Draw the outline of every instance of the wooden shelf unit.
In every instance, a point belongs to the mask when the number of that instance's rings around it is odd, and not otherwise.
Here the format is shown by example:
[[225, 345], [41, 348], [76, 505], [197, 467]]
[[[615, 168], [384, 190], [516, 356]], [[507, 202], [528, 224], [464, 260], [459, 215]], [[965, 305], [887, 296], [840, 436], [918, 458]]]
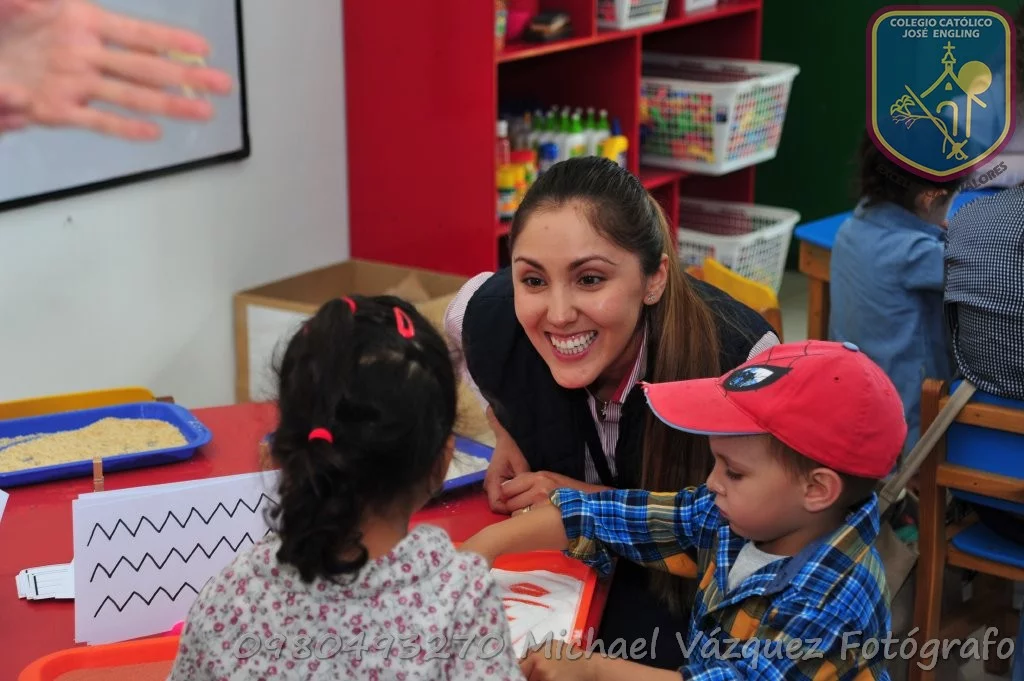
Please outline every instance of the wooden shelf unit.
[[493, 0], [453, 0], [391, 3], [384, 0], [343, 0], [344, 47], [351, 256], [470, 276], [500, 266], [507, 257], [508, 222], [496, 221], [495, 125], [502, 104], [511, 101], [604, 108], [619, 121], [629, 141], [627, 163], [678, 224], [680, 194], [746, 202], [754, 201], [754, 166], [719, 177], [704, 177], [666, 169], [639, 167], [639, 100], [642, 52], [646, 50], [712, 57], [760, 60], [763, 0], [720, 0], [717, 7], [690, 13], [683, 12], [684, 0], [671, 0], [664, 23], [630, 30], [598, 30], [596, 23], [597, 0], [509, 0], [509, 10], [569, 12], [575, 29], [574, 37], [550, 44], [509, 43], [501, 53], [495, 52]]

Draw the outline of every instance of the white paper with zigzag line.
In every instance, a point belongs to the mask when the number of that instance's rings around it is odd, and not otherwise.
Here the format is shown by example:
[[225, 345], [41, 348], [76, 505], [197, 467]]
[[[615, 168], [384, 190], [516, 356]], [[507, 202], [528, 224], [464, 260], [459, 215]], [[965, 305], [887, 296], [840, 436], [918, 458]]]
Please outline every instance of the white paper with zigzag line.
[[277, 472], [248, 474], [82, 495], [72, 503], [74, 537], [75, 585], [75, 641], [96, 644], [115, 642], [165, 632], [185, 616], [202, 587], [238, 554], [260, 540], [268, 531], [264, 513], [276, 499]]

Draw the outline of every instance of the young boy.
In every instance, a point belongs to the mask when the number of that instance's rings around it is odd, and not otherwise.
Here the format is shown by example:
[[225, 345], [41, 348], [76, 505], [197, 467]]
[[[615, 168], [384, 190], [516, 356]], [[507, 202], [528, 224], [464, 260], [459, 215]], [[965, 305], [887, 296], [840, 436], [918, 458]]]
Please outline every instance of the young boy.
[[885, 371], [901, 394], [908, 426], [908, 435], [902, 454], [909, 453], [920, 436], [920, 397], [924, 378], [951, 379], [954, 373], [942, 303], [946, 219], [959, 185], [959, 180], [940, 182], [919, 177], [887, 159], [865, 132], [861, 146], [860, 191], [861, 199], [853, 213], [838, 229], [830, 256], [831, 295], [828, 340], [853, 342]]
[[562, 550], [607, 574], [614, 554], [642, 564], [671, 572], [689, 563], [683, 552], [696, 548], [700, 580], [687, 641], [661, 641], [659, 645], [681, 645], [689, 661], [679, 672], [659, 670], [560, 646], [532, 651], [521, 665], [528, 679], [625, 679], [629, 681], [683, 679], [888, 679], [885, 656], [876, 652], [891, 630], [884, 570], [873, 543], [879, 527], [875, 484], [891, 470], [907, 434], [899, 393], [881, 369], [853, 344], [811, 341], [776, 346], [721, 378], [644, 385], [648, 401], [658, 418], [677, 429], [709, 435], [716, 463], [705, 485], [673, 494], [619, 489], [590, 494], [564, 489], [552, 493], [551, 503], [483, 530], [462, 546], [491, 560], [502, 554], [544, 549]]

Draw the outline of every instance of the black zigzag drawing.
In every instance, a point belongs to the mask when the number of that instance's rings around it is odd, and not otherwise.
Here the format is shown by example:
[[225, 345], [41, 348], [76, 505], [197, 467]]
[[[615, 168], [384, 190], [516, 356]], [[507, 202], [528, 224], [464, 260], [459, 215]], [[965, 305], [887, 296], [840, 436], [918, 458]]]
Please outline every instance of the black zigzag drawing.
[[197, 552], [201, 552], [209, 560], [224, 543], [235, 553], [247, 539], [250, 544], [256, 544], [247, 531], [236, 544], [232, 544], [227, 537], [222, 537], [209, 552], [198, 542], [187, 555], [182, 554], [177, 548], [173, 548], [162, 561], [158, 561], [148, 552], [142, 557], [137, 565], [123, 555], [109, 571], [103, 564], [97, 563], [90, 578], [90, 583], [94, 581], [98, 571], [102, 570], [109, 579], [123, 563], [138, 574], [148, 559], [158, 569], [162, 569], [170, 559], [172, 555], [177, 555], [183, 563], [188, 563]]
[[223, 510], [229, 517], [233, 517], [239, 511], [239, 507], [243, 507], [254, 516], [264, 501], [271, 505], [276, 505], [275, 501], [264, 493], [262, 493], [254, 506], [250, 506], [244, 499], [239, 499], [230, 511], [223, 502], [219, 502], [209, 516], [204, 516], [198, 509], [193, 506], [183, 522], [173, 511], [169, 511], [158, 527], [147, 516], [143, 515], [138, 522], [133, 531], [122, 519], [118, 520], [113, 529], [109, 532], [99, 523], [95, 524], [85, 545], [89, 547], [98, 529], [109, 541], [120, 527], [122, 527], [135, 538], [143, 523], [147, 523], [156, 533], [161, 533], [169, 520], [173, 519], [180, 528], [184, 528], [191, 520], [194, 514], [207, 526], [219, 510]]
[[122, 604], [118, 604], [111, 596], [106, 596], [94, 614], [94, 618], [98, 617], [105, 605], [109, 602], [120, 612], [124, 610], [133, 599], [137, 598], [143, 601], [147, 606], [152, 604], [152, 603], [160, 593], [165, 594], [172, 602], [176, 600], [181, 593], [187, 589], [198, 595], [199, 591], [189, 583], [185, 582], [173, 595], [161, 586], [148, 598], [137, 592], [133, 591], [127, 599]]

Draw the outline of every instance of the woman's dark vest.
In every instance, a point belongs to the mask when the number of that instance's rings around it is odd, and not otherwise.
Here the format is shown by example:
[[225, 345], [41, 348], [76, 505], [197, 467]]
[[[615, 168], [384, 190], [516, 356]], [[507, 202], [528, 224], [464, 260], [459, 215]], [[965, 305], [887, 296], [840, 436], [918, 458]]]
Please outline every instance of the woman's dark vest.
[[[599, 472], [603, 458], [585, 389], [564, 389], [555, 382], [547, 365], [530, 342], [515, 316], [511, 270], [505, 267], [488, 279], [469, 301], [463, 323], [463, 351], [470, 374], [502, 425], [516, 442], [534, 471], [546, 470], [584, 481], [585, 444], [591, 442]], [[721, 348], [720, 362], [723, 373], [745, 362], [754, 344], [772, 329], [760, 315], [716, 288], [690, 277], [689, 283], [704, 300], [715, 315]], [[617, 476], [607, 480], [607, 472], [601, 477], [604, 485], [622, 488], [634, 488], [640, 485], [640, 446], [647, 408], [642, 390], [635, 385], [625, 400], [619, 423], [619, 436], [615, 453]], [[645, 381], [652, 375], [653, 358], [649, 352]]]

